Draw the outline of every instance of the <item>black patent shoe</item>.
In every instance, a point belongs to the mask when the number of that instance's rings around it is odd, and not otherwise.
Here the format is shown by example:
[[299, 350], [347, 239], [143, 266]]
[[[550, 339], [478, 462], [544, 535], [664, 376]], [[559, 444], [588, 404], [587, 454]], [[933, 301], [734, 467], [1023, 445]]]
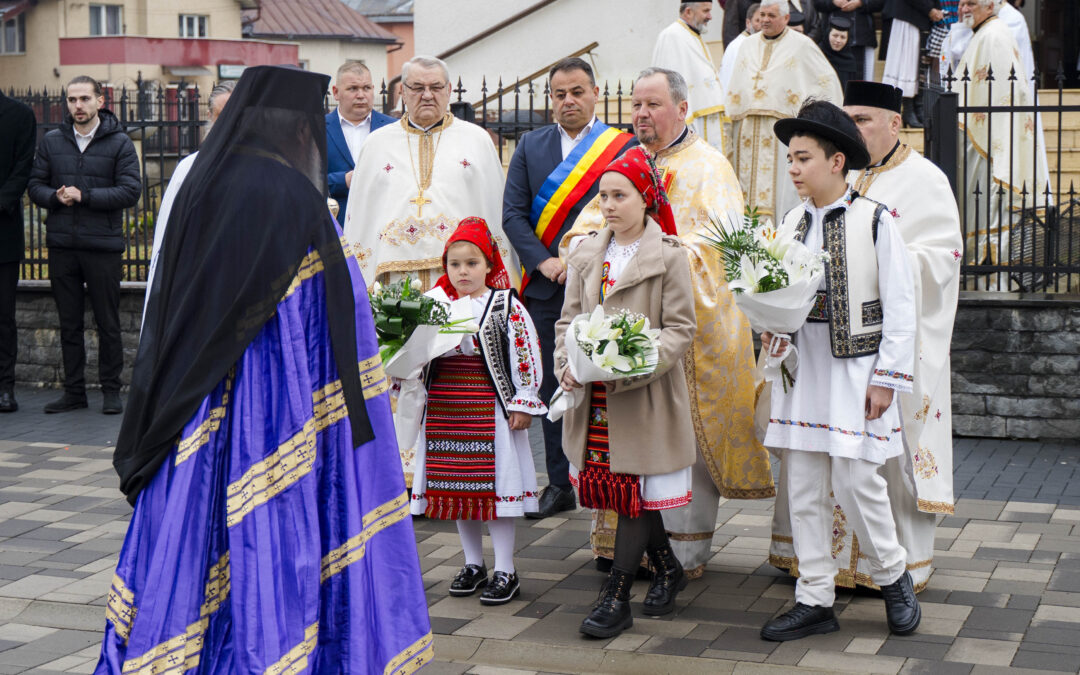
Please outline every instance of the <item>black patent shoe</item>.
[[18, 405], [13, 391], [0, 391], [0, 413], [15, 412], [18, 410]]
[[481, 605], [497, 605], [504, 604], [510, 601], [520, 593], [520, 586], [518, 574], [500, 571], [494, 571], [491, 582], [483, 592], [481, 596]]
[[686, 588], [688, 584], [688, 579], [681, 564], [669, 545], [648, 552], [649, 558], [655, 570], [653, 574], [650, 587], [643, 602], [643, 613], [652, 616], [666, 615], [675, 609], [675, 600], [678, 593]]
[[882, 594], [886, 605], [886, 615], [889, 628], [892, 633], [898, 635], [909, 635], [916, 630], [921, 620], [921, 608], [915, 594], [911, 577], [906, 570], [903, 575], [893, 584], [881, 587]]
[[598, 600], [589, 615], [585, 618], [580, 627], [580, 632], [591, 637], [604, 638], [614, 637], [633, 625], [633, 621], [629, 603], [630, 588], [634, 578], [633, 574], [613, 569], [605, 583]]
[[525, 517], [532, 519], [540, 519], [550, 517], [557, 513], [576, 509], [577, 504], [574, 492], [572, 488], [565, 489], [554, 485], [549, 485], [543, 489], [538, 500], [538, 511], [524, 513]]
[[760, 635], [763, 639], [773, 641], [786, 641], [798, 639], [812, 635], [830, 633], [840, 630], [832, 608], [812, 606], [801, 603], [797, 603], [791, 610], [771, 620], [762, 628]]
[[475, 593], [478, 589], [487, 585], [488, 581], [486, 566], [482, 565], [466, 564], [457, 575], [452, 582], [449, 591], [450, 596], [460, 597], [469, 596]]
[[44, 412], [49, 414], [54, 413], [65, 412], [77, 409], [88, 408], [88, 403], [85, 394], [81, 397], [75, 394], [65, 393], [63, 396], [49, 403], [44, 406]]

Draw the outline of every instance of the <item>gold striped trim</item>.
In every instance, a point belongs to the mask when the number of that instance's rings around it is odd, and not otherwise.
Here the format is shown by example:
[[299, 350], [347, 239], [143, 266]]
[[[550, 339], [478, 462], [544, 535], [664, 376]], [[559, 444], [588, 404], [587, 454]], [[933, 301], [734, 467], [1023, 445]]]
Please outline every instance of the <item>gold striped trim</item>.
[[929, 513], [940, 513], [949, 515], [953, 515], [955, 511], [954, 504], [947, 502], [935, 502], [922, 499], [917, 499], [917, 509], [922, 512]]
[[176, 449], [176, 457], [174, 465], [178, 466], [189, 458], [196, 452], [209, 443], [210, 434], [219, 430], [221, 422], [225, 417], [235, 376], [235, 365], [229, 372], [225, 381], [225, 388], [219, 406], [211, 409], [207, 417], [188, 437], [178, 441]]
[[433, 634], [429, 632], [389, 662], [384, 669], [384, 675], [408, 675], [415, 672], [434, 658]]
[[793, 544], [793, 537], [781, 535], [773, 534], [770, 539], [775, 542], [782, 543]]
[[362, 531], [326, 555], [322, 560], [321, 581], [324, 582], [353, 563], [363, 558], [366, 552], [366, 543], [375, 535], [388, 527], [405, 519], [409, 514], [409, 502], [407, 493], [403, 493], [396, 498], [376, 508], [364, 516], [362, 522]]
[[317, 418], [311, 418], [304, 423], [303, 428], [283, 444], [268, 457], [253, 465], [241, 478], [229, 485], [227, 492], [227, 526], [232, 527], [240, 523], [244, 517], [298, 481], [310, 472], [315, 462], [317, 443]]
[[294, 675], [300, 673], [308, 667], [307, 657], [312, 654], [317, 644], [318, 632], [318, 621], [305, 629], [305, 636], [303, 641], [288, 652], [278, 661], [264, 671], [265, 675]]
[[201, 619], [187, 626], [186, 631], [156, 646], [139, 657], [125, 661], [122, 670], [124, 674], [135, 673], [139, 675], [154, 675], [182, 673], [199, 666], [199, 656], [204, 644], [206, 630], [209, 624], [209, 615], [220, 608], [230, 592], [229, 552], [226, 552], [210, 570], [204, 594], [204, 602], [200, 609]]
[[[851, 569], [840, 569], [835, 577], [834, 585], [846, 588], [854, 588], [856, 584], [869, 588], [880, 590], [879, 586], [875, 584], [869, 575], [857, 571], [853, 573]], [[799, 578], [798, 557], [789, 557], [770, 554], [768, 561], [771, 566], [787, 571], [792, 577]], [[910, 571], [932, 565], [932, 559], [907, 564], [906, 569]], [[919, 593], [927, 587], [929, 579], [913, 585], [914, 592]]]
[[669, 540], [678, 541], [698, 541], [711, 540], [713, 536], [713, 532], [692, 533], [681, 533], [668, 531]]
[[297, 272], [285, 293], [283, 299], [289, 298], [299, 289], [303, 282], [313, 277], [324, 270], [324, 265], [317, 251], [310, 251], [301, 262]]
[[109, 592], [107, 597], [106, 614], [107, 621], [113, 624], [114, 631], [126, 644], [137, 612], [134, 602], [134, 594], [119, 576], [114, 574]]

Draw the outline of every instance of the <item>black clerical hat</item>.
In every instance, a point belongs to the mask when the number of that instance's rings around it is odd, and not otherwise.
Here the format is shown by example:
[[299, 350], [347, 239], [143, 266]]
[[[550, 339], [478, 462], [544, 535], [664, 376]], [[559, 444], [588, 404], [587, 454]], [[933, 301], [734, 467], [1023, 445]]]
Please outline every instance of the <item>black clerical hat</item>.
[[835, 144], [845, 156], [847, 169], [863, 169], [870, 163], [870, 156], [853, 120], [834, 104], [824, 101], [809, 101], [802, 106], [797, 117], [780, 120], [774, 126], [774, 133], [785, 145], [789, 144], [792, 136], [799, 132], [805, 132], [827, 139]]
[[902, 105], [902, 90], [891, 85], [872, 81], [852, 80], [847, 83], [844, 101], [844, 106], [863, 106], [886, 109], [896, 113], [901, 113]]
[[805, 15], [801, 12], [793, 10], [794, 11], [790, 11], [788, 26], [796, 26], [803, 25], [805, 21]]
[[828, 28], [843, 31], [850, 31], [852, 25], [851, 20], [845, 17], [836, 15], [831, 15]]

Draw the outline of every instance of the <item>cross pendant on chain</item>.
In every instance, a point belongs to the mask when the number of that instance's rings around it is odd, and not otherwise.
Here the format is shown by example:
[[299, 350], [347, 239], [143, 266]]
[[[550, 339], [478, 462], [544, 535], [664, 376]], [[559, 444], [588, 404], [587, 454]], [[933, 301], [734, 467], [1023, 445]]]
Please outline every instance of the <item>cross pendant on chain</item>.
[[417, 206], [417, 218], [422, 218], [422, 210], [424, 205], [431, 203], [431, 200], [425, 198], [424, 196], [423, 189], [421, 189], [416, 198], [409, 200], [409, 203]]

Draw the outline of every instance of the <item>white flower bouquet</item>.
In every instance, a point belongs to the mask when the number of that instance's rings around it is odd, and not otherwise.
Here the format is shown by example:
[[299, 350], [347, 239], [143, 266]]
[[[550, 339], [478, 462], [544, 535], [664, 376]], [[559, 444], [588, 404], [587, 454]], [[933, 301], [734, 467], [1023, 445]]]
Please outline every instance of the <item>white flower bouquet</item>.
[[[612, 381], [651, 374], [657, 368], [660, 330], [651, 328], [647, 317], [623, 310], [613, 314], [605, 314], [603, 307], [599, 304], [592, 312], [575, 317], [568, 328], [565, 341], [569, 369], [574, 378], [581, 383]], [[559, 388], [549, 404], [548, 420], [555, 421], [585, 400], [583, 390], [569, 391]]]
[[828, 253], [811, 251], [797, 239], [794, 228], [775, 228], [769, 220], [761, 222], [755, 209], [748, 208], [744, 214], [728, 213], [723, 218], [711, 212], [708, 233], [702, 235], [721, 256], [729, 287], [735, 295], [736, 304], [747, 318], [755, 332], [769, 332], [774, 336], [772, 345], [762, 345], [766, 352], [764, 374], [767, 381], [781, 379], [786, 389], [793, 379], [785, 361], [789, 360], [793, 369], [797, 363], [797, 351], [792, 344], [779, 356], [770, 355], [778, 343], [802, 327], [815, 302], [828, 259]]

